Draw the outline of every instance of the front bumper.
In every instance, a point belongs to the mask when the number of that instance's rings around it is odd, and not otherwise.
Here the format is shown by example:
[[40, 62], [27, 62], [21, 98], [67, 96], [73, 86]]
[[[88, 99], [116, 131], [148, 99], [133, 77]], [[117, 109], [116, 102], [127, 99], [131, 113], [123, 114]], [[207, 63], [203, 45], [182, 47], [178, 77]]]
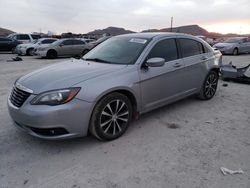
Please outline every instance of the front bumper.
[[15, 54], [16, 53], [19, 55], [26, 55], [26, 48], [16, 48], [15, 50]]
[[77, 99], [74, 99], [68, 103], [56, 106], [38, 105], [31, 105], [30, 102], [34, 97], [36, 95], [31, 95], [20, 108], [14, 106], [8, 98], [8, 107], [9, 113], [15, 124], [18, 128], [33, 136], [38, 137], [44, 139], [63, 139], [77, 137], [82, 137], [87, 135], [89, 122], [91, 115], [93, 104], [88, 102]]

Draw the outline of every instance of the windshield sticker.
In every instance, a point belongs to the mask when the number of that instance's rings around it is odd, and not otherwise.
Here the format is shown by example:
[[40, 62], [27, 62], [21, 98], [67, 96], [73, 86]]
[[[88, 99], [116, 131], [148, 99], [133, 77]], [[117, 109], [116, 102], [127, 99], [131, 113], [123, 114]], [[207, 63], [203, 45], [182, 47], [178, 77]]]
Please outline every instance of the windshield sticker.
[[128, 42], [141, 43], [139, 44], [144, 44], [148, 41], [147, 40], [138, 38], [133, 38]]

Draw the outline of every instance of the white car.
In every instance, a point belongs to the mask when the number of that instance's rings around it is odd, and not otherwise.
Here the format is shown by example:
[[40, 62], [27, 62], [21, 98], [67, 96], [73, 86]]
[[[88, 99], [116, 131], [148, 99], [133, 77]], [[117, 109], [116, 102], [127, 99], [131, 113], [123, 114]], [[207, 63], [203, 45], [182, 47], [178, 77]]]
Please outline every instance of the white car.
[[19, 41], [21, 43], [29, 43], [37, 40], [41, 38], [41, 36], [37, 34], [23, 34], [17, 33], [13, 33], [9, 35], [8, 36], [7, 38], [13, 39]]
[[58, 40], [59, 39], [51, 38], [44, 38], [40, 39], [37, 39], [39, 40], [35, 41], [32, 43], [21, 44], [16, 47], [16, 53], [19, 55], [33, 55], [34, 49], [38, 48], [39, 47], [43, 44], [50, 44]]

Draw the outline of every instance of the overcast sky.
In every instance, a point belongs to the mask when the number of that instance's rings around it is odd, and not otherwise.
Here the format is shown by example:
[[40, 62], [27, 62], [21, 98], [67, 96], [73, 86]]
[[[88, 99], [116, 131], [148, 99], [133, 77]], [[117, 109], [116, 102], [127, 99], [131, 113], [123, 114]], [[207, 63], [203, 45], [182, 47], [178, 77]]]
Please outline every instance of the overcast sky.
[[0, 26], [18, 32], [26, 32], [41, 31], [47, 33], [48, 30], [58, 33], [65, 32], [85, 33], [95, 29], [102, 29], [111, 26], [121, 27], [135, 31], [155, 28], [157, 29], [170, 27], [170, 17], [174, 16], [174, 26], [197, 24], [210, 31], [225, 33], [250, 33], [250, 0], [163, 0], [0, 0]]

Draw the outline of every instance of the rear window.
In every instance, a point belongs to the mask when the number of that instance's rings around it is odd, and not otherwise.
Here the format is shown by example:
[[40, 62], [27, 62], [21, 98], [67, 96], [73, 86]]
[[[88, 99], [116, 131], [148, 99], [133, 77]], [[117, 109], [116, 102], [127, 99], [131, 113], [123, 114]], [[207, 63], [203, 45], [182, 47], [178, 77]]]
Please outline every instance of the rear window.
[[166, 39], [157, 43], [150, 52], [147, 59], [154, 58], [158, 57], [163, 58], [167, 61], [169, 61], [173, 60], [178, 59], [177, 47], [176, 44], [175, 39]]
[[182, 57], [187, 57], [196, 55], [204, 53], [203, 52], [203, 46], [200, 42], [190, 39], [179, 39], [180, 47], [181, 47]]
[[78, 40], [74, 40], [74, 45], [84, 45], [86, 43], [84, 41]]

